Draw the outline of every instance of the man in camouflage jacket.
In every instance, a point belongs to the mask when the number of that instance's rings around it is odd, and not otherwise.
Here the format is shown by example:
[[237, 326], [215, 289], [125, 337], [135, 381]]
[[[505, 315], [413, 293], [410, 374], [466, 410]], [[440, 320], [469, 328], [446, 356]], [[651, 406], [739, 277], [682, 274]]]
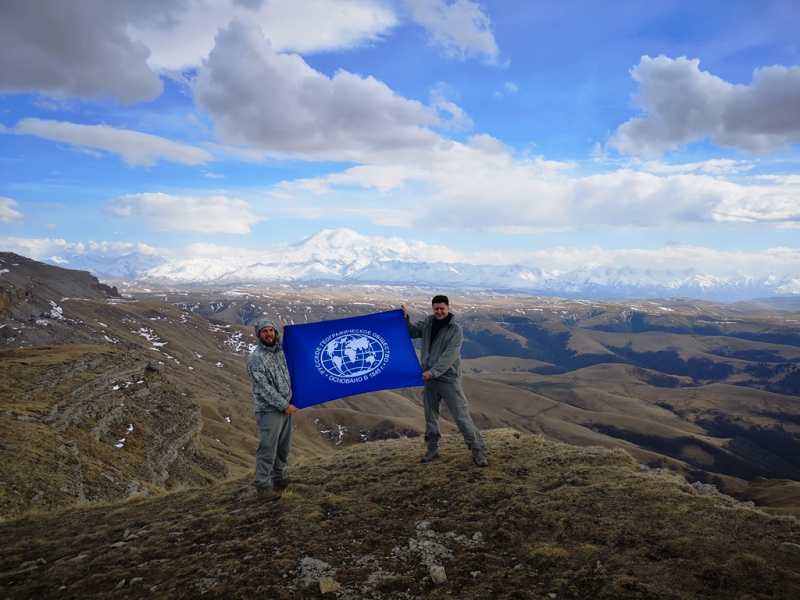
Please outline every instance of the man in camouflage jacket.
[[259, 443], [255, 458], [255, 478], [253, 484], [260, 498], [270, 501], [280, 498], [278, 491], [287, 488], [289, 480], [286, 467], [290, 450], [292, 434], [292, 414], [299, 409], [291, 403], [292, 393], [289, 373], [280, 337], [275, 324], [271, 319], [261, 318], [256, 321], [254, 328], [258, 343], [250, 355], [247, 366], [253, 387], [255, 416], [259, 437]]

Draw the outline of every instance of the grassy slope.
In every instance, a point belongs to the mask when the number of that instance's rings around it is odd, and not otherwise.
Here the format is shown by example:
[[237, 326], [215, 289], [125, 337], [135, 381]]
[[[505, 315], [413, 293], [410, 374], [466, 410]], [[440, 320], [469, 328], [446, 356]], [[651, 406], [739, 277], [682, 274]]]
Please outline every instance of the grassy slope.
[[199, 406], [189, 403], [161, 369], [155, 368], [135, 354], [113, 346], [66, 345], [2, 351], [0, 355], [0, 447], [4, 459], [0, 463], [0, 519], [15, 517], [33, 507], [45, 510], [53, 510], [77, 504], [119, 500], [130, 494], [149, 489], [155, 491], [190, 485], [203, 485], [227, 477], [226, 463], [211, 456], [203, 449], [199, 439], [203, 426]]
[[[169, 598], [319, 598], [319, 579], [327, 574], [342, 586], [338, 598], [499, 598], [618, 599], [800, 598], [800, 556], [779, 550], [782, 543], [800, 543], [800, 521], [741, 508], [724, 499], [701, 496], [674, 475], [640, 471], [628, 453], [594, 447], [577, 448], [508, 430], [487, 431], [489, 468], [475, 469], [459, 435], [445, 437], [441, 459], [428, 465], [419, 464], [422, 442], [405, 438], [350, 447], [333, 456], [306, 459], [292, 468], [293, 484], [277, 503], [259, 503], [245, 480], [114, 505], [79, 509], [51, 515], [32, 515], [0, 526], [0, 584], [3, 598], [140, 598], [156, 591]], [[428, 574], [432, 564], [445, 566], [448, 583], [434, 586]]]
[[[550, 363], [511, 356], [495, 355], [465, 361], [465, 386], [474, 418], [481, 428], [511, 427], [573, 444], [625, 448], [640, 462], [669, 466], [684, 474], [698, 473], [734, 492], [780, 511], [800, 515], [800, 492], [795, 482], [785, 482], [786, 471], [771, 471], [775, 482], [748, 482], [752, 475], [736, 477], [736, 469], [721, 473], [711, 451], [730, 443], [727, 437], [713, 437], [702, 423], [722, 413], [743, 427], [780, 428], [784, 436], [800, 434], [796, 397], [727, 384], [752, 377], [738, 371], [723, 382], [695, 381], [686, 375], [668, 376], [633, 365], [601, 364], [573, 370], [561, 375], [536, 375], [527, 371]], [[413, 314], [422, 316], [429, 308], [429, 295], [399, 289], [293, 290], [280, 286], [273, 290], [243, 294], [176, 292], [169, 298], [206, 311], [215, 321], [158, 300], [64, 300], [64, 290], [42, 291], [40, 311], [50, 310], [50, 299], [64, 307], [64, 320], [17, 321], [28, 343], [66, 344], [115, 342], [127, 350], [124, 360], [157, 361], [173, 388], [171, 395], [199, 408], [203, 420], [198, 445], [212, 461], [221, 461], [234, 479], [250, 474], [255, 440], [250, 386], [244, 366], [248, 344], [253, 341], [251, 328], [236, 325], [264, 312], [285, 323], [368, 313], [397, 307], [402, 297]], [[543, 341], [535, 330], [538, 323], [554, 335], [548, 348], [558, 354], [557, 337], [569, 331], [568, 350], [614, 357], [609, 348], [623, 348], [630, 342], [632, 352], [647, 353], [674, 349], [680, 357], [742, 367], [755, 364], [732, 356], [753, 350], [785, 360], [797, 360], [800, 347], [722, 337], [652, 331], [641, 333], [599, 331], [590, 327], [632, 327], [631, 314], [647, 315], [640, 320], [679, 330], [702, 324], [727, 331], [792, 332], [789, 314], [738, 315], [728, 306], [670, 300], [671, 311], [664, 311], [663, 302], [613, 303], [477, 294], [460, 299], [455, 309], [476, 338], [495, 335], [493, 351], [522, 351]], [[328, 454], [365, 439], [420, 435], [423, 425], [418, 387], [342, 399], [297, 414], [294, 456], [299, 459]], [[7, 468], [27, 475], [30, 489], [15, 501], [15, 511], [42, 506], [35, 467], [48, 465], [47, 461], [16, 461]], [[122, 437], [128, 424], [135, 423], [134, 441], [144, 429], [125, 411], [111, 434]], [[126, 452], [114, 452], [108, 442], [103, 459], [124, 471]], [[39, 419], [48, 415], [53, 403], [15, 409], [15, 414], [28, 410]], [[679, 440], [668, 456], [642, 436], [656, 436], [661, 447], [671, 439]], [[51, 498], [70, 482], [54, 480], [44, 496]], [[58, 284], [87, 288], [85, 280], [73, 281], [59, 273]], [[0, 431], [0, 444], [13, 445], [11, 438]], [[660, 387], [665, 380], [679, 382], [680, 388]], [[11, 381], [5, 397], [13, 399], [16, 383]], [[619, 431], [640, 436], [636, 440], [620, 437]], [[29, 456], [22, 441], [16, 456]], [[0, 331], [5, 336], [18, 335], [8, 326]], [[91, 499], [92, 485], [87, 485], [84, 496]], [[158, 485], [158, 476], [144, 482]]]

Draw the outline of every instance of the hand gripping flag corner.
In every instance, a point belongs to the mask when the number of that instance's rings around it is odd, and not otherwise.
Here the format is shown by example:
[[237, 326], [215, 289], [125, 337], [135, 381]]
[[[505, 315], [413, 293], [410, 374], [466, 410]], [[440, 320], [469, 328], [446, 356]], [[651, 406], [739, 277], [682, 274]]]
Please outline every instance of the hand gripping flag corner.
[[290, 374], [293, 395], [292, 403], [300, 409], [347, 396], [382, 390], [423, 385], [421, 368], [408, 332], [402, 309], [368, 315], [299, 325], [289, 325], [284, 328], [283, 345]]

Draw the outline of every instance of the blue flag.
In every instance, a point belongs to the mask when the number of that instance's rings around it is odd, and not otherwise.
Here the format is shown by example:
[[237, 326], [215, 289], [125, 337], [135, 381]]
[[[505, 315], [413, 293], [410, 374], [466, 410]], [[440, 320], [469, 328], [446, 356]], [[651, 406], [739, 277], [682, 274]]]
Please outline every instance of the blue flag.
[[422, 371], [410, 338], [402, 309], [368, 315], [299, 325], [289, 325], [284, 328], [283, 344], [290, 375], [293, 395], [292, 403], [300, 409], [347, 396], [381, 390], [424, 385], [421, 377]]

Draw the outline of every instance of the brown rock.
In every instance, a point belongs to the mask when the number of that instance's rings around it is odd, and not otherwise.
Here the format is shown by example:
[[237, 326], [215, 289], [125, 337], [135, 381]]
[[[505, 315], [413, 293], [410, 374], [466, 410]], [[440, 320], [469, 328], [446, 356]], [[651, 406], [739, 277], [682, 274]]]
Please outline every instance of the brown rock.
[[320, 579], [319, 585], [321, 594], [324, 594], [337, 591], [341, 589], [341, 585], [332, 578], [330, 577], [324, 577]]

